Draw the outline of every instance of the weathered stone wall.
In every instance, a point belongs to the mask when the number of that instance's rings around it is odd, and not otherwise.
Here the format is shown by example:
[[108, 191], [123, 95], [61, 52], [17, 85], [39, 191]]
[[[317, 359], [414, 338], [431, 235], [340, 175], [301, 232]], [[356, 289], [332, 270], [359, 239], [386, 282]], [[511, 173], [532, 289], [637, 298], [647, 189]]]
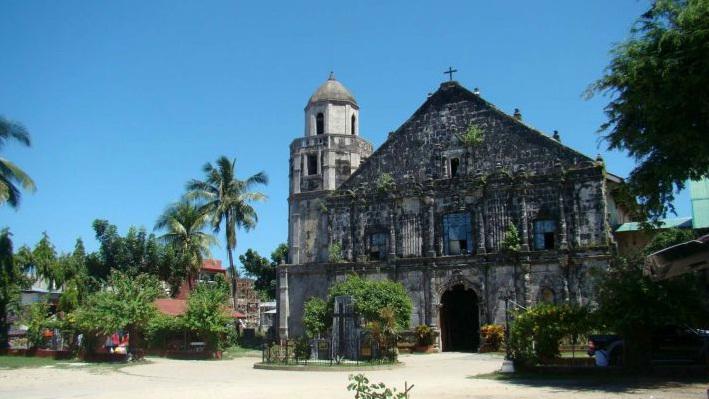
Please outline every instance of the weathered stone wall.
[[291, 337], [301, 336], [304, 332], [302, 322], [304, 303], [311, 297], [326, 298], [328, 288], [337, 281], [343, 280], [348, 275], [354, 273], [370, 279], [388, 279], [403, 283], [413, 303], [413, 309], [410, 320], [411, 326], [425, 324], [440, 327], [439, 312], [442, 296], [445, 291], [460, 284], [475, 291], [480, 308], [471, 310], [479, 312], [481, 325], [491, 323], [504, 324], [504, 295], [511, 294], [517, 303], [525, 307], [540, 302], [541, 289], [550, 289], [555, 302], [568, 301], [585, 304], [591, 295], [594, 285], [590, 271], [594, 269], [605, 270], [608, 263], [608, 255], [601, 250], [580, 252], [570, 251], [521, 252], [517, 260], [498, 254], [402, 259], [386, 262], [292, 265], [279, 265], [279, 277], [287, 279], [288, 291], [279, 301], [289, 304], [288, 315], [283, 321], [287, 324], [287, 334]]

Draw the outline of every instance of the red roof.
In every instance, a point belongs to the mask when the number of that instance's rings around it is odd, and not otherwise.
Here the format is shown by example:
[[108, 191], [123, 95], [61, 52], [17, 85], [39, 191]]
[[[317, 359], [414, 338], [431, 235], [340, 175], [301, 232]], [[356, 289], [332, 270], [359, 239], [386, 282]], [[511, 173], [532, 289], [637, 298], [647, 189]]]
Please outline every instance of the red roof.
[[[187, 308], [187, 301], [182, 299], [161, 298], [155, 300], [154, 303], [158, 311], [164, 314], [172, 316], [178, 316], [182, 315], [186, 312]], [[231, 317], [242, 319], [247, 317], [242, 313], [229, 308]]]
[[204, 259], [202, 265], [202, 270], [209, 271], [224, 272], [226, 271], [223, 267], [222, 269], [221, 260], [213, 259]]
[[167, 299], [163, 298], [159, 299], [156, 299], [154, 303], [160, 313], [173, 316], [177, 316], [181, 315], [185, 313], [187, 309], [187, 301], [182, 299]]

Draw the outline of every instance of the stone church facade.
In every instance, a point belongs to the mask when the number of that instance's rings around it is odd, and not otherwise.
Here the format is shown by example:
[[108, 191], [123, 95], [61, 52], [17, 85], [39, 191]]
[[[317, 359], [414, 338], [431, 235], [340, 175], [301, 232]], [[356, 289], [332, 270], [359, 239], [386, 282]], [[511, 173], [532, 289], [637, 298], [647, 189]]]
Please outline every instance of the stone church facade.
[[[620, 179], [605, 172], [603, 160], [588, 157], [561, 144], [556, 132], [552, 138], [524, 124], [518, 112], [510, 116], [454, 81], [446, 82], [376, 150], [359, 133], [359, 106], [350, 92], [332, 76], [310, 97], [305, 110], [305, 134], [291, 143], [289, 213], [289, 263], [278, 268], [278, 292], [279, 333], [281, 338], [302, 336], [303, 303], [312, 297], [325, 297], [330, 286], [353, 272], [371, 279], [390, 279], [403, 283], [413, 302], [411, 325], [428, 324], [439, 331], [442, 350], [477, 350], [480, 324], [504, 323], [504, 296], [524, 307], [541, 301], [586, 303], [594, 286], [592, 269], [606, 269], [613, 244], [610, 227], [621, 213], [608, 192]], [[502, 242], [513, 224], [519, 233], [519, 252], [506, 251]]]

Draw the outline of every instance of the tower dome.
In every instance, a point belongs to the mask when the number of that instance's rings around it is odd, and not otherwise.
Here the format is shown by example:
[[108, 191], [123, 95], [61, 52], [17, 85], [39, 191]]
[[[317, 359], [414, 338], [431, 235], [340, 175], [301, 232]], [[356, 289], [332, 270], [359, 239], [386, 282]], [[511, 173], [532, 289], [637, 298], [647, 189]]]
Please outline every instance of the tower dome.
[[358, 117], [359, 107], [352, 93], [341, 83], [336, 79], [333, 72], [331, 72], [328, 79], [319, 87], [309, 99], [308, 103], [305, 108], [305, 136], [312, 136], [324, 134], [349, 135], [357, 135], [359, 132], [359, 124]]
[[354, 97], [350, 91], [336, 79], [334, 73], [331, 72], [327, 81], [320, 86], [309, 99], [308, 106], [312, 105], [319, 102], [347, 102], [357, 107], [357, 103]]

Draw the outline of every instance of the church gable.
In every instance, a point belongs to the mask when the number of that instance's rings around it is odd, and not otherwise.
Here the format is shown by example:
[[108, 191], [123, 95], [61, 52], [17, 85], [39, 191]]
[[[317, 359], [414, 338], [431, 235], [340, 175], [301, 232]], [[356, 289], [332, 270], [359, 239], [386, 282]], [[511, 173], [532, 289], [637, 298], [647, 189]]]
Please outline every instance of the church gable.
[[557, 141], [531, 128], [515, 118], [503, 113], [477, 95], [460, 86], [457, 82], [446, 82], [396, 131], [392, 133], [386, 142], [370, 156], [341, 187], [345, 189], [355, 188], [361, 184], [374, 182], [386, 172], [398, 184], [405, 181], [449, 178], [458, 175], [491, 174], [499, 167], [513, 174], [523, 168], [530, 175], [545, 175], [561, 164], [566, 168], [573, 168], [577, 165], [590, 163], [592, 159], [563, 145]]

